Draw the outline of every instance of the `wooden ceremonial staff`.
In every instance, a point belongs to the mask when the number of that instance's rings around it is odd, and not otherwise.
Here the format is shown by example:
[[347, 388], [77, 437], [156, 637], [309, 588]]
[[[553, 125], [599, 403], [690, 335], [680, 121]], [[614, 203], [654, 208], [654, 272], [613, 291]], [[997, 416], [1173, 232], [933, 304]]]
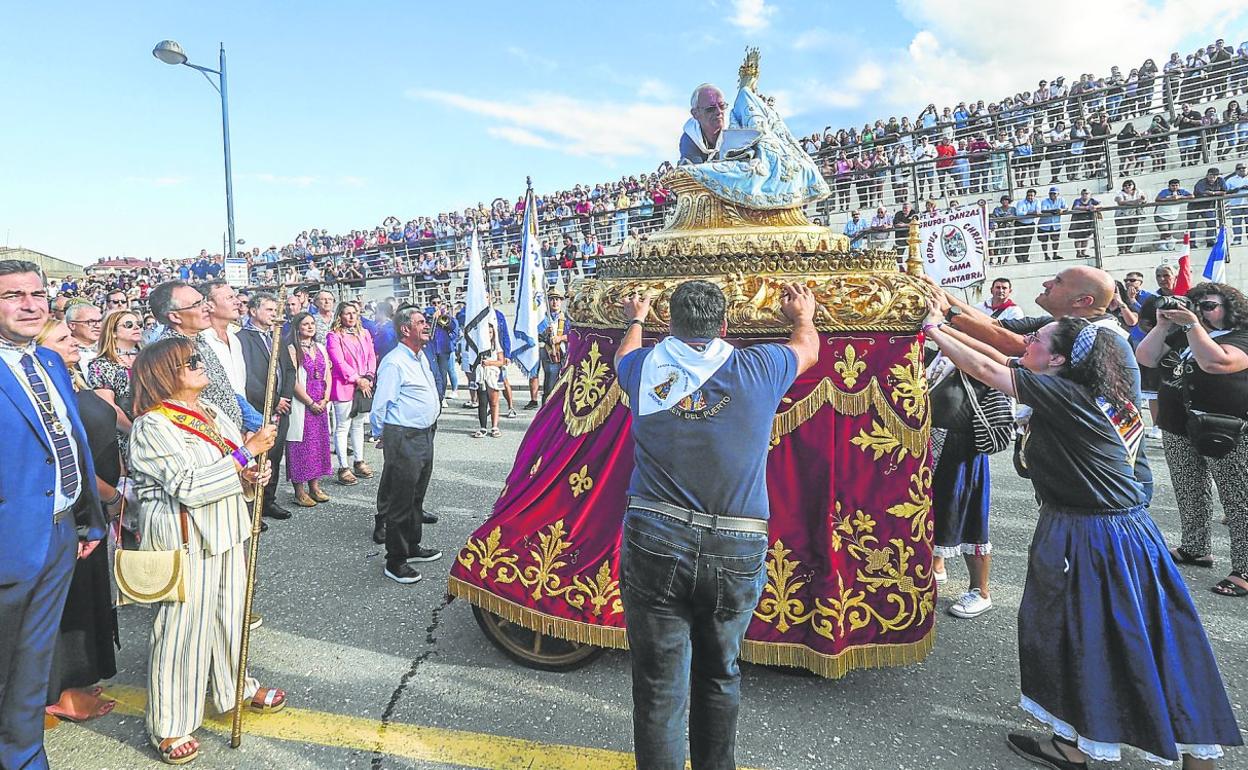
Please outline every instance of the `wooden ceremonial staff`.
[[[264, 486], [258, 485], [255, 491], [251, 515], [252, 525], [247, 564], [247, 578], [243, 611], [240, 653], [236, 682], [236, 701], [233, 709], [230, 748], [238, 748], [241, 744], [242, 717], [250, 635], [250, 621], [255, 586], [259, 539], [264, 499]], [[274, 409], [276, 377], [281, 349], [281, 336], [286, 304], [286, 289], [283, 285], [278, 298], [278, 311], [272, 326], [272, 345], [265, 391], [262, 427], [270, 424]], [[267, 451], [255, 459], [261, 476], [268, 463]]]

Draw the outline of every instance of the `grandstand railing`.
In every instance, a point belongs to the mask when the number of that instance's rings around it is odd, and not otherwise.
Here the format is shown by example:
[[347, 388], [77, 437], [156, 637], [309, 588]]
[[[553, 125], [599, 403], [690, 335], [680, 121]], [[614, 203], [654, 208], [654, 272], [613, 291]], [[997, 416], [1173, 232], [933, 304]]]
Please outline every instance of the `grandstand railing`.
[[1102, 111], [1109, 116], [1111, 123], [1158, 114], [1166, 116], [1169, 122], [1174, 122], [1183, 104], [1196, 104], [1208, 96], [1214, 101], [1248, 92], [1248, 59], [1237, 58], [1225, 65], [1178, 69], [1158, 74], [1143, 89], [1136, 85], [1133, 92], [1127, 85], [1087, 91], [968, 118], [963, 125], [941, 120], [931, 126], [875, 137], [873, 145], [862, 144], [822, 147], [811, 155], [820, 160], [832, 160], [839, 151], [853, 152], [903, 142], [915, 145], [922, 136], [934, 140], [943, 133], [957, 141], [981, 134], [990, 139], [1005, 130], [1011, 137], [1017, 127], [1033, 125], [1037, 119], [1044, 119], [1050, 126], [1060, 120], [1069, 125], [1077, 118], [1088, 119]]

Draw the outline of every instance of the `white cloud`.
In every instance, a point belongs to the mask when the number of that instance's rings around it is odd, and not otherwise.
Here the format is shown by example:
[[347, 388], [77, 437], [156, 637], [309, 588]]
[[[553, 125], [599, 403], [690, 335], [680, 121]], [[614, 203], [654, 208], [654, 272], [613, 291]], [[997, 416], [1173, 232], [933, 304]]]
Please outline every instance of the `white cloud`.
[[884, 68], [871, 60], [860, 63], [851, 74], [839, 80], [836, 85], [831, 85], [817, 78], [809, 78], [797, 81], [788, 88], [764, 89], [765, 93], [775, 97], [777, 109], [783, 117], [812, 113], [825, 113], [829, 110], [845, 110], [861, 106], [867, 97], [885, 87], [887, 77]]
[[279, 175], [268, 173], [259, 173], [250, 175], [252, 178], [263, 183], [284, 186], [290, 186], [304, 188], [311, 186], [318, 182], [318, 178], [310, 175], [297, 175], [293, 176]]
[[802, 32], [793, 40], [792, 47], [796, 50], [800, 51], [821, 48], [828, 45], [833, 41], [834, 37], [828, 30], [821, 28], [811, 28]]
[[531, 52], [519, 46], [513, 45], [506, 47], [505, 52], [525, 64], [543, 70], [550, 72], [558, 68], [558, 63], [551, 59]]
[[637, 90], [637, 94], [638, 98], [647, 99], [652, 99], [658, 101], [669, 101], [674, 99], [675, 94], [672, 88], [666, 83], [657, 79], [649, 78], [642, 81]]
[[491, 135], [518, 145], [552, 149], [571, 155], [613, 157], [668, 155], [674, 152], [680, 130], [689, 114], [677, 105], [641, 102], [591, 101], [556, 93], [533, 93], [508, 101], [495, 101], [440, 90], [414, 89], [407, 93], [407, 97], [420, 101], [433, 101], [461, 111], [491, 119], [495, 122], [485, 130]]
[[775, 7], [767, 5], [766, 0], [733, 0], [734, 13], [728, 20], [733, 24], [746, 32], [758, 32], [767, 28], [770, 23], [770, 18], [775, 12]]
[[1203, 0], [1199, 3], [1171, 0], [1149, 3], [1142, 0], [1051, 0], [1045, 3], [1002, 6], [999, 0], [897, 0], [902, 14], [920, 30], [888, 69], [887, 101], [917, 110], [929, 101], [943, 107], [968, 99], [996, 100], [1023, 90], [1034, 90], [1038, 81], [1064, 75], [1069, 83], [1081, 73], [1108, 74], [1111, 65], [1119, 65], [1124, 75], [1148, 57], [1162, 63], [1167, 54], [1202, 29], [1201, 42], [1210, 42], [1244, 14], [1246, 6], [1239, 0]]
[[550, 141], [528, 130], [514, 126], [492, 126], [486, 129], [489, 135], [499, 138], [517, 145], [535, 147], [545, 149], [556, 149], [556, 145]]
[[361, 188], [366, 186], [366, 179], [362, 177], [351, 175], [346, 175], [339, 177], [339, 183], [344, 186], [355, 188]]

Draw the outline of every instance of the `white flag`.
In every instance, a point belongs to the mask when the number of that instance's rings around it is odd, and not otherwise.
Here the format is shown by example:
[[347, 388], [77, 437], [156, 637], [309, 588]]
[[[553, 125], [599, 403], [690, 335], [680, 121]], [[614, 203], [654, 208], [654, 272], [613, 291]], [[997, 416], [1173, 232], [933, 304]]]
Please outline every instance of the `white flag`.
[[495, 313], [491, 303], [491, 297], [487, 290], [477, 234], [474, 227], [470, 241], [469, 260], [465, 304], [465, 321], [464, 330], [466, 351], [471, 364], [475, 365], [480, 353], [491, 349], [491, 328], [496, 325]]
[[520, 267], [516, 297], [516, 313], [512, 329], [513, 339], [511, 357], [527, 377], [536, 377], [540, 369], [540, 347], [539, 334], [548, 322], [548, 310], [546, 298], [547, 287], [538, 243], [535, 200], [531, 187], [526, 194]]

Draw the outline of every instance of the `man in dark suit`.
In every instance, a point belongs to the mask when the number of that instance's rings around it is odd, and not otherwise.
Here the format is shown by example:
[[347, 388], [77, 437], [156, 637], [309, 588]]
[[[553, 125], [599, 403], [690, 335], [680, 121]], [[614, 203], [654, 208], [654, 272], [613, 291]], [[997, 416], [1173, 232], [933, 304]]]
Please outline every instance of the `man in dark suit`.
[[0, 767], [45, 770], [48, 766], [43, 747], [43, 715], [57, 634], [76, 558], [88, 556], [105, 536], [105, 523], [95, 485], [95, 472], [68, 370], [58, 355], [33, 343], [48, 317], [48, 299], [42, 275], [35, 263], [0, 259], [0, 398], [0, 422], [6, 429], [6, 461], [0, 465], [0, 581]]
[[[248, 316], [237, 336], [242, 348], [246, 374], [245, 397], [254, 408], [263, 414], [268, 374], [272, 352], [273, 328], [278, 316], [278, 303], [276, 298], [268, 292], [257, 292], [248, 300]], [[268, 453], [268, 459], [273, 472], [265, 489], [263, 516], [275, 519], [289, 519], [292, 513], [275, 502], [280, 465], [284, 450], [295, 377], [292, 363], [288, 356], [280, 355], [283, 345], [279, 345], [279, 359], [275, 389], [277, 400], [274, 411], [279, 417], [276, 441]]]

